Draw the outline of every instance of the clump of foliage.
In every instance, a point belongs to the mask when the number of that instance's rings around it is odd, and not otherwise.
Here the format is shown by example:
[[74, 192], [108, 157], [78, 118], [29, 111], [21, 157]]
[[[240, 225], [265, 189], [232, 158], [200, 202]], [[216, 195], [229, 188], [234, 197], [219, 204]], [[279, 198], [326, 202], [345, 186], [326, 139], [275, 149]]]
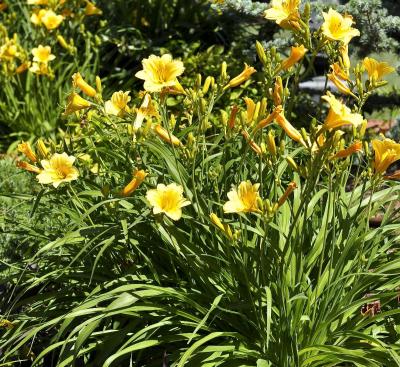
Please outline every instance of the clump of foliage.
[[[247, 64], [236, 74], [225, 61], [220, 64], [218, 75], [186, 74], [185, 63], [169, 54], [152, 55], [142, 60], [142, 68], [135, 75], [143, 90], [112, 90], [98, 78], [75, 72], [63, 113], [68, 122], [58, 138], [19, 144], [19, 168], [30, 173], [40, 191], [24, 196], [32, 202], [31, 214], [42, 213], [49, 223], [62, 215], [62, 221], [37, 236], [19, 262], [11, 265], [2, 280], [0, 334], [1, 364], [21, 362], [34, 366], [120, 366], [134, 364], [146, 367], [165, 365], [177, 366], [365, 366], [398, 365], [399, 358], [399, 217], [396, 208], [400, 193], [399, 174], [390, 172], [391, 165], [400, 159], [400, 144], [390, 139], [367, 137], [363, 106], [386, 82], [385, 77], [394, 71], [390, 64], [368, 57], [354, 64], [349, 61], [349, 43], [358, 33], [347, 16], [329, 8], [319, 29], [310, 28], [311, 4], [300, 9], [295, 1], [283, 16], [279, 1], [264, 16], [292, 33], [292, 44], [285, 54], [256, 42], [259, 70]], [[336, 86], [336, 96], [327, 90], [312, 112], [300, 116], [297, 109], [299, 84], [312, 72], [317, 56], [323, 53], [331, 66], [326, 78]], [[26, 231], [37, 231], [42, 222], [26, 224]], [[381, 214], [380, 225], [374, 228], [369, 221]]]

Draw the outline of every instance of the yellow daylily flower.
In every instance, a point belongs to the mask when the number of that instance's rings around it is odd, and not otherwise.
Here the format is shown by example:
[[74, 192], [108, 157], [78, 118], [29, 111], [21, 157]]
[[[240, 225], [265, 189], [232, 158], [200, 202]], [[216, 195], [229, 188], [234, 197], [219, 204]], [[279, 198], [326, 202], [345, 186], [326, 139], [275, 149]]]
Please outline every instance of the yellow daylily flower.
[[363, 65], [368, 73], [369, 79], [375, 82], [377, 82], [381, 80], [384, 76], [391, 73], [395, 71], [395, 68], [391, 67], [388, 63], [384, 62], [379, 62], [376, 60], [372, 58], [366, 57], [363, 61]]
[[158, 184], [156, 189], [152, 189], [147, 191], [146, 198], [149, 202], [153, 209], [153, 214], [158, 214], [163, 213], [173, 220], [175, 221], [179, 220], [182, 216], [182, 208], [186, 206], [191, 204], [183, 195], [183, 187], [174, 183], [167, 185], [162, 184]]
[[133, 126], [134, 129], [137, 130], [141, 127], [144, 119], [147, 118], [154, 117], [158, 117], [159, 115], [157, 109], [154, 105], [152, 101], [151, 96], [150, 94], [146, 94], [143, 99], [143, 101], [141, 105], [137, 110], [137, 112], [135, 120]]
[[330, 106], [330, 109], [328, 114], [323, 125], [323, 128], [329, 130], [341, 127], [347, 125], [359, 126], [363, 123], [364, 119], [362, 115], [357, 113], [352, 113], [350, 109], [338, 100], [336, 98], [332, 93], [328, 92], [327, 91], [327, 95], [323, 96], [322, 99], [328, 102]]
[[37, 158], [36, 155], [32, 149], [29, 142], [23, 142], [17, 146], [18, 150], [18, 151], [22, 153], [32, 162], [37, 162]]
[[349, 15], [342, 15], [336, 11], [330, 8], [328, 13], [323, 12], [324, 22], [322, 25], [322, 31], [326, 38], [330, 40], [339, 41], [343, 42], [345, 44], [349, 43], [353, 37], [361, 35], [357, 29], [351, 27], [353, 23], [353, 18]]
[[264, 12], [265, 18], [274, 21], [283, 28], [299, 28], [299, 24], [298, 22], [300, 19], [299, 8], [300, 0], [272, 0], [272, 7]]
[[375, 154], [375, 160], [373, 165], [375, 172], [379, 174], [383, 174], [391, 164], [399, 160], [400, 160], [400, 144], [390, 139], [386, 138], [383, 140], [378, 140], [376, 139], [372, 140], [372, 146], [374, 150]]
[[130, 103], [131, 98], [129, 95], [130, 92], [128, 90], [127, 92], [119, 91], [112, 94], [111, 100], [106, 101], [105, 104], [105, 110], [106, 114], [108, 114], [117, 116], [121, 117], [125, 115], [125, 113], [130, 112], [130, 108], [128, 106], [129, 101]]
[[363, 149], [362, 143], [361, 141], [357, 141], [355, 142], [347, 148], [341, 150], [331, 157], [329, 158], [332, 159], [345, 158], [351, 155], [362, 151]]
[[160, 92], [167, 88], [179, 87], [180, 85], [178, 82], [177, 77], [181, 75], [184, 71], [184, 67], [182, 61], [174, 60], [170, 54], [166, 54], [159, 57], [152, 54], [149, 58], [142, 61], [143, 69], [134, 75], [138, 78], [144, 80], [144, 90], [151, 92]]
[[72, 92], [68, 97], [67, 101], [67, 105], [65, 110], [64, 115], [68, 115], [81, 110], [86, 109], [91, 107], [91, 103], [83, 98], [78, 94], [74, 92]]
[[78, 88], [85, 94], [90, 97], [95, 97], [97, 93], [95, 89], [92, 87], [84, 80], [79, 72], [78, 72], [72, 75], [73, 85], [73, 86]]
[[54, 56], [51, 52], [51, 47], [49, 46], [44, 46], [40, 45], [36, 48], [32, 48], [33, 61], [35, 62], [47, 64], [49, 62], [55, 59], [55, 54]]
[[121, 193], [124, 196], [128, 196], [132, 194], [139, 186], [144, 180], [148, 174], [143, 170], [135, 170], [133, 175], [133, 179], [125, 186]]
[[338, 89], [338, 90], [344, 94], [350, 95], [354, 96], [354, 95], [345, 82], [349, 80], [349, 78], [347, 74], [344, 70], [342, 70], [339, 64], [335, 63], [336, 64], [331, 65], [331, 73], [327, 74], [328, 79], [333, 82], [333, 83]]
[[73, 163], [75, 162], [75, 156], [69, 156], [65, 153], [60, 154], [56, 153], [48, 160], [42, 160], [41, 163], [43, 170], [38, 174], [37, 178], [40, 184], [52, 184], [56, 189], [62, 182], [68, 182], [78, 179], [79, 173], [76, 167], [73, 167]]
[[237, 189], [232, 189], [227, 195], [229, 200], [224, 204], [223, 209], [225, 213], [241, 213], [256, 212], [260, 212], [259, 204], [260, 198], [258, 191], [260, 184], [253, 184], [248, 180], [240, 183]]
[[38, 11], [33, 12], [30, 18], [31, 22], [37, 26], [42, 24], [42, 20], [43, 16], [47, 13], [47, 10], [45, 9], [41, 9]]
[[305, 48], [303, 44], [299, 46], [292, 46], [291, 48], [291, 52], [289, 56], [289, 57], [282, 61], [281, 65], [281, 69], [286, 70], [287, 70], [300, 61], [304, 56], [308, 49]]
[[57, 15], [55, 12], [51, 10], [47, 10], [40, 19], [41, 23], [48, 29], [46, 30], [52, 30], [58, 28], [64, 19], [65, 18], [61, 15]]
[[276, 120], [279, 125], [286, 133], [291, 139], [305, 146], [307, 146], [306, 145], [303, 138], [301, 134], [286, 118], [283, 111], [281, 113], [276, 116]]
[[10, 61], [14, 59], [16, 56], [17, 58], [19, 53], [18, 51], [18, 47], [15, 39], [12, 39], [6, 38], [5, 42], [0, 48], [0, 60]]
[[250, 78], [252, 74], [256, 72], [256, 69], [250, 66], [245, 63], [245, 65], [243, 71], [238, 75], [229, 81], [227, 85], [224, 88], [224, 89], [237, 87], [246, 81]]

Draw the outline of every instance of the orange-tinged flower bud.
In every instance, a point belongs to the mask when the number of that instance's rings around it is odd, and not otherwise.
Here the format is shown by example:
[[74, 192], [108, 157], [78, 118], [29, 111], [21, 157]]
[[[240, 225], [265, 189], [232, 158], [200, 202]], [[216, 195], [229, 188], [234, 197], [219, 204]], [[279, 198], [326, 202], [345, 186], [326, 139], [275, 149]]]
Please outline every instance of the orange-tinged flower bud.
[[285, 131], [288, 136], [295, 141], [305, 146], [306, 146], [301, 133], [287, 120], [283, 113], [280, 113], [276, 118], [276, 120], [281, 128]]
[[73, 82], [73, 86], [78, 88], [85, 94], [90, 97], [94, 97], [97, 93], [95, 89], [92, 87], [86, 82], [84, 80], [79, 72], [78, 72], [72, 75]]
[[1, 2], [0, 5], [0, 12], [6, 10], [8, 6], [7, 4]]
[[76, 93], [72, 92], [69, 96], [67, 100], [67, 105], [65, 110], [64, 115], [68, 115], [81, 110], [86, 109], [91, 107], [91, 103], [88, 101], [84, 99]]
[[300, 61], [304, 56], [308, 49], [305, 48], [303, 44], [299, 46], [294, 46], [291, 48], [291, 52], [288, 58], [282, 61], [281, 65], [281, 69], [286, 70], [287, 70], [294, 65]]
[[362, 151], [363, 149], [362, 145], [363, 145], [361, 141], [356, 141], [356, 142], [352, 144], [352, 145], [345, 149], [341, 150], [334, 155], [329, 159], [332, 159], [345, 158], [355, 153]]
[[282, 196], [279, 200], [278, 203], [278, 207], [282, 206], [286, 201], [293, 191], [297, 188], [297, 184], [294, 182], [290, 182], [286, 190]]
[[30, 145], [29, 142], [22, 142], [22, 143], [18, 145], [18, 151], [22, 153], [32, 162], [37, 162], [37, 158]]
[[30, 63], [29, 62], [25, 62], [23, 63], [16, 68], [15, 73], [17, 74], [21, 74], [27, 70], [29, 69], [30, 65]]
[[245, 63], [245, 66], [242, 72], [238, 75], [229, 81], [227, 85], [224, 88], [224, 89], [237, 87], [246, 81], [250, 78], [252, 74], [256, 72], [256, 69], [250, 66]]
[[17, 163], [17, 167], [18, 167], [25, 170], [36, 173], [41, 173], [42, 170], [39, 168], [24, 161], [18, 161]]
[[247, 131], [243, 130], [242, 129], [241, 133], [253, 151], [257, 153], [258, 155], [262, 155], [262, 151], [261, 147], [252, 140], [249, 135]]
[[144, 180], [148, 174], [143, 170], [136, 170], [133, 175], [133, 179], [124, 187], [121, 194], [124, 196], [128, 196], [133, 193]]
[[268, 117], [264, 119], [259, 122], [256, 128], [256, 130], [262, 129], [271, 123], [281, 114], [283, 110], [282, 105], [281, 107], [280, 105], [276, 107], [272, 113], [267, 116]]
[[178, 147], [182, 145], [182, 144], [179, 139], [175, 136], [171, 134], [165, 129], [160, 125], [156, 125], [154, 128], [154, 130], [159, 137], [164, 141]]
[[90, 1], [86, 1], [85, 15], [89, 16], [94, 15], [100, 15], [102, 14], [102, 10], [98, 8], [92, 3]]

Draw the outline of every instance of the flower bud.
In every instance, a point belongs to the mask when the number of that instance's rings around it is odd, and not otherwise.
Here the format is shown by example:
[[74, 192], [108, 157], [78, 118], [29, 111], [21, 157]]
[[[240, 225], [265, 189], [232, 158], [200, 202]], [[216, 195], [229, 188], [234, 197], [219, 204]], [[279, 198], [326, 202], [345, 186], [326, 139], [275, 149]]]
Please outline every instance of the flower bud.
[[128, 196], [133, 193], [144, 180], [145, 178], [148, 174], [143, 170], [136, 170], [133, 175], [133, 179], [125, 186], [121, 193], [122, 196]]
[[164, 141], [178, 147], [182, 145], [182, 144], [178, 138], [171, 134], [165, 129], [160, 125], [156, 125], [154, 128], [154, 130], [159, 137]]
[[297, 172], [298, 170], [298, 166], [291, 156], [288, 156], [285, 158], [288, 164], [293, 170]]
[[36, 144], [39, 153], [42, 158], [47, 158], [49, 154], [49, 151], [44, 143], [42, 139], [38, 139], [37, 143]]
[[22, 142], [22, 143], [18, 145], [18, 151], [22, 153], [32, 162], [37, 162], [37, 158], [31, 147], [29, 142]]
[[267, 60], [266, 56], [265, 51], [262, 45], [259, 41], [256, 41], [256, 51], [260, 61], [265, 66], [267, 62]]
[[268, 151], [273, 157], [276, 157], [277, 155], [277, 150], [275, 142], [275, 138], [273, 133], [274, 132], [270, 131], [268, 133], [266, 142]]

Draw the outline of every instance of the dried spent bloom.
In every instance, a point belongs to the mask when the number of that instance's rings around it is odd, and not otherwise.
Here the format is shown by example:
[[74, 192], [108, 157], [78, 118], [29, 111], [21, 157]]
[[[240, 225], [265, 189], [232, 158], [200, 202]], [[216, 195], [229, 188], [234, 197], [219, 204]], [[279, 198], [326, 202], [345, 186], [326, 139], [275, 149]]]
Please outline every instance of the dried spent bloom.
[[329, 159], [332, 159], [345, 158], [351, 155], [362, 151], [363, 150], [363, 146], [361, 141], [357, 141], [355, 142], [347, 148], [341, 150], [334, 155]]
[[114, 115], [117, 116], [121, 117], [125, 115], [125, 113], [130, 112], [130, 107], [129, 109], [128, 103], [130, 102], [131, 98], [129, 95], [129, 91], [126, 92], [120, 91], [113, 93], [113, 94], [110, 100], [106, 101], [105, 104], [105, 110], [106, 114]]
[[18, 151], [22, 153], [32, 162], [37, 162], [37, 158], [31, 147], [29, 142], [23, 142], [17, 146], [18, 150]]
[[167, 88], [171, 88], [180, 86], [177, 79], [184, 71], [184, 67], [182, 61], [174, 60], [170, 54], [166, 54], [159, 57], [160, 56], [151, 55], [148, 59], [144, 59], [142, 62], [143, 69], [134, 75], [138, 78], [144, 80], [144, 89], [149, 92], [160, 92]]
[[232, 189], [227, 195], [229, 200], [224, 204], [223, 209], [225, 213], [241, 213], [256, 212], [260, 212], [259, 206], [258, 201], [259, 203], [260, 197], [258, 191], [260, 184], [253, 184], [248, 180], [240, 183], [237, 189]]
[[97, 93], [95, 89], [92, 87], [84, 80], [79, 72], [72, 74], [73, 86], [78, 88], [85, 94], [90, 97], [92, 97], [96, 96]]
[[305, 48], [303, 44], [299, 46], [292, 46], [291, 48], [291, 52], [289, 56], [289, 57], [282, 61], [281, 66], [282, 70], [287, 70], [300, 61], [304, 56], [308, 49]]
[[300, 0], [272, 0], [271, 5], [273, 6], [264, 12], [264, 18], [275, 21], [279, 25], [283, 28], [299, 28], [298, 22], [300, 18], [299, 9]]
[[322, 25], [322, 31], [325, 36], [330, 40], [343, 42], [345, 44], [349, 43], [353, 37], [361, 35], [357, 29], [351, 27], [353, 23], [353, 18], [349, 15], [345, 15], [343, 16], [339, 13], [331, 8], [330, 7], [328, 13], [323, 12], [324, 22]]
[[375, 59], [366, 57], [363, 61], [363, 65], [367, 72], [370, 80], [376, 82], [380, 81], [384, 76], [391, 73], [395, 71], [395, 69], [385, 62], [379, 62]]
[[250, 66], [245, 63], [245, 65], [243, 71], [238, 75], [229, 81], [227, 85], [224, 88], [224, 89], [237, 87], [246, 81], [250, 78], [252, 74], [256, 72], [256, 69]]
[[44, 46], [40, 45], [36, 48], [32, 48], [33, 61], [36, 62], [46, 64], [51, 61], [55, 59], [55, 55], [51, 54], [51, 47], [49, 46]]
[[91, 103], [83, 98], [78, 94], [74, 92], [73, 92], [68, 96], [66, 108], [64, 114], [64, 115], [68, 115], [81, 110], [86, 109], [91, 107]]
[[148, 174], [143, 170], [135, 170], [133, 175], [133, 179], [124, 187], [121, 193], [124, 196], [128, 196], [132, 194], [139, 186], [144, 180]]
[[330, 106], [330, 109], [328, 114], [323, 125], [323, 129], [329, 130], [342, 127], [342, 126], [347, 125], [359, 126], [363, 123], [364, 119], [362, 115], [357, 113], [352, 113], [350, 109], [338, 100], [336, 98], [332, 93], [328, 92], [327, 91], [327, 95], [323, 96], [322, 99], [328, 102]]
[[183, 196], [183, 187], [174, 183], [167, 185], [162, 184], [158, 184], [156, 189], [152, 189], [147, 191], [146, 197], [150, 204], [153, 208], [153, 213], [156, 214], [164, 213], [170, 218], [175, 221], [179, 220], [182, 215], [182, 207], [192, 204]]
[[373, 166], [375, 172], [379, 174], [383, 174], [391, 164], [399, 160], [400, 160], [400, 144], [390, 139], [384, 138], [386, 139], [380, 140], [376, 139], [372, 140], [372, 146], [374, 150], [375, 154], [375, 158]]
[[52, 30], [58, 28], [61, 23], [64, 19], [63, 15], [58, 15], [51, 10], [47, 10], [46, 13], [43, 14], [40, 19], [41, 23], [45, 26], [47, 30]]
[[43, 170], [37, 176], [39, 183], [44, 184], [52, 184], [56, 189], [62, 182], [69, 182], [77, 179], [79, 175], [77, 168], [73, 167], [75, 160], [75, 156], [68, 156], [65, 152], [61, 154], [56, 153], [48, 160], [42, 160], [41, 163]]

